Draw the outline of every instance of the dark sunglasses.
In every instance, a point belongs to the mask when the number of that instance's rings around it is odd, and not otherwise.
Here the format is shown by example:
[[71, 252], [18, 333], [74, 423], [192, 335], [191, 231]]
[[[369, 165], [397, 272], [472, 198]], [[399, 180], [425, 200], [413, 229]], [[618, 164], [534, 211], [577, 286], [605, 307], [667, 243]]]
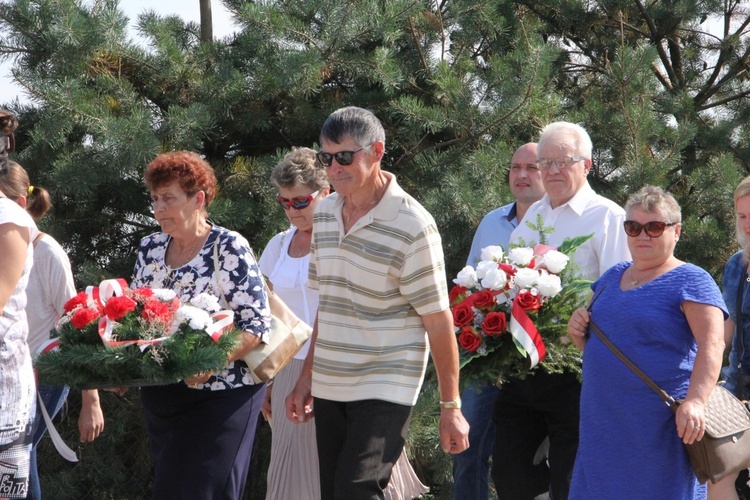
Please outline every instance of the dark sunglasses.
[[645, 230], [647, 236], [655, 238], [661, 236], [666, 228], [677, 224], [677, 222], [668, 223], [661, 221], [651, 221], [645, 224], [642, 224], [636, 221], [630, 220], [626, 220], [624, 223], [624, 229], [627, 235], [631, 237], [636, 237], [640, 235], [643, 230]]
[[312, 201], [320, 192], [320, 190], [317, 190], [309, 195], [297, 197], [290, 199], [282, 197], [279, 195], [277, 195], [276, 199], [282, 207], [286, 210], [288, 210], [293, 207], [298, 210], [304, 209], [309, 206]]
[[368, 147], [369, 146], [364, 146], [352, 151], [342, 151], [335, 153], [328, 153], [321, 151], [317, 152], [316, 157], [320, 164], [325, 167], [330, 167], [334, 158], [335, 158], [338, 164], [342, 166], [352, 165], [354, 154]]

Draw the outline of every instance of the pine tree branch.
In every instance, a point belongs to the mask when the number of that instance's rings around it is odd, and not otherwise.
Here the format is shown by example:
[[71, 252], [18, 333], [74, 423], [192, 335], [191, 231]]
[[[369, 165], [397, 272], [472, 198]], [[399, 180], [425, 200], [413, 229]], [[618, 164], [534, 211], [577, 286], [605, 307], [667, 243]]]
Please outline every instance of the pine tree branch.
[[18, 54], [24, 54], [33, 55], [38, 57], [43, 55], [43, 51], [35, 51], [27, 49], [5, 45], [0, 45], [0, 54], [5, 54], [9, 55]]
[[[521, 101], [506, 113], [495, 119], [478, 131], [466, 137], [459, 137], [432, 145], [425, 148], [419, 152], [423, 153], [433, 150], [444, 149], [458, 143], [469, 142], [485, 135], [491, 130], [512, 116], [528, 102], [532, 95], [533, 86], [532, 84], [536, 78], [539, 66], [539, 57], [538, 54], [534, 61], [534, 68], [528, 85]], [[405, 151], [399, 159], [394, 164], [394, 166], [399, 164], [405, 158], [409, 156], [413, 156], [417, 150], [418, 146], [427, 136], [426, 134], [417, 144]]]
[[741, 92], [728, 97], [721, 100], [710, 103], [706, 105], [695, 108], [699, 111], [702, 111], [727, 104], [727, 103], [738, 100], [750, 95], [750, 90]]
[[[746, 66], [745, 61], [750, 53], [750, 48], [748, 48], [743, 56], [738, 57], [738, 61], [733, 69], [727, 70], [718, 85], [714, 85], [722, 70], [734, 53], [732, 47], [723, 46], [719, 53], [713, 72], [698, 92], [694, 98], [694, 102], [699, 105], [705, 102], [712, 97], [727, 80], [727, 76], [731, 74], [731, 78], [737, 77], [738, 64], [745, 70]], [[734, 34], [740, 40], [742, 33], [750, 23], [750, 16], [748, 16]], [[729, 37], [729, 21], [732, 15], [732, 11], [730, 10], [725, 13], [725, 39]], [[724, 40], [719, 41], [724, 42]]]
[[427, 62], [414, 26], [411, 17], [408, 20], [409, 30], [412, 36], [415, 43], [415, 46], [418, 52], [419, 57], [426, 74], [429, 75], [430, 73], [430, 69]]
[[655, 45], [661, 61], [666, 70], [673, 87], [679, 83], [679, 80], [676, 75], [672, 66], [669, 58], [661, 42], [662, 41], [662, 37], [659, 33], [653, 19], [648, 14], [641, 0], [635, 0], [635, 3], [640, 11], [644, 20], [649, 28], [651, 42]]

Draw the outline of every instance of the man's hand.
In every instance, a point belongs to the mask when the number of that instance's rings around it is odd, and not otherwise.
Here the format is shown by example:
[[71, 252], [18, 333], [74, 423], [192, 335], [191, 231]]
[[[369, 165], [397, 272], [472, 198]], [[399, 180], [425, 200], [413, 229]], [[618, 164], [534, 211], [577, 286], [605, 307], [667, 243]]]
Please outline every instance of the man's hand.
[[441, 441], [441, 446], [443, 451], [455, 454], [465, 451], [470, 445], [468, 438], [469, 429], [469, 425], [459, 409], [450, 409], [442, 408], [441, 413], [439, 426]]
[[201, 373], [195, 375], [184, 379], [185, 384], [192, 388], [197, 388], [201, 385], [208, 381], [214, 372], [210, 371]]
[[311, 384], [312, 374], [306, 375], [303, 373], [298, 380], [292, 392], [285, 399], [286, 415], [289, 420], [296, 423], [302, 423], [311, 420], [314, 416], [312, 408]]

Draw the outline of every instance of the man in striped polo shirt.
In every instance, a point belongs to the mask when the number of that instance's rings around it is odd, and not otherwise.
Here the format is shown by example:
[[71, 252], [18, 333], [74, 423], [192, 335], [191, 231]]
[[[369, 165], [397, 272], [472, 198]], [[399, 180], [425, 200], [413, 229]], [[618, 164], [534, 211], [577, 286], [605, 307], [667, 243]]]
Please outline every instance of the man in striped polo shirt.
[[320, 290], [320, 303], [310, 350], [298, 383], [286, 401], [287, 417], [296, 422], [312, 419], [310, 404], [314, 401], [322, 499], [380, 499], [404, 444], [413, 406], [418, 398], [430, 350], [437, 370], [441, 403], [440, 430], [442, 449], [456, 454], [468, 448], [468, 425], [461, 414], [458, 384], [458, 355], [449, 306], [441, 239], [432, 216], [397, 184], [395, 176], [379, 168], [385, 149], [385, 132], [375, 114], [361, 108], [347, 107], [330, 114], [323, 126], [320, 139], [322, 149], [317, 156], [336, 192], [318, 203], [314, 214], [308, 286]]

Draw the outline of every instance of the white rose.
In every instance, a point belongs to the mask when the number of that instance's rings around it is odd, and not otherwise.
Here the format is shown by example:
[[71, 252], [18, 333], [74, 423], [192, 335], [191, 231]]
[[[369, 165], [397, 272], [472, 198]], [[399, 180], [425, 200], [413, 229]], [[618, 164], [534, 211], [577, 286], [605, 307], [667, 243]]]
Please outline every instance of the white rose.
[[553, 297], [557, 295], [562, 290], [561, 280], [559, 276], [546, 273], [541, 275], [537, 279], [537, 285], [539, 293], [544, 296]]
[[539, 277], [539, 272], [533, 269], [527, 268], [519, 268], [515, 275], [515, 281], [516, 287], [526, 289], [531, 288], [537, 281]]
[[534, 256], [533, 249], [526, 247], [518, 247], [510, 250], [509, 255], [508, 255], [511, 262], [517, 265], [522, 266], [526, 266], [530, 263]]
[[496, 290], [500, 290], [504, 289], [508, 281], [508, 277], [506, 273], [495, 265], [495, 267], [487, 272], [485, 276], [482, 280], [482, 285], [485, 289]]
[[454, 283], [467, 288], [473, 288], [477, 286], [477, 275], [474, 269], [470, 266], [465, 266], [458, 274], [456, 279], [453, 280]]
[[477, 279], [481, 280], [484, 279], [488, 272], [494, 269], [497, 269], [498, 267], [497, 263], [491, 260], [483, 260], [479, 262], [476, 268], [476, 273]]
[[569, 260], [568, 256], [558, 251], [554, 250], [549, 250], [543, 257], [542, 262], [551, 273], [559, 274], [566, 267]]
[[497, 262], [501, 261], [504, 254], [504, 249], [500, 246], [491, 245], [486, 247], [482, 249], [480, 257], [482, 261], [493, 261]]

